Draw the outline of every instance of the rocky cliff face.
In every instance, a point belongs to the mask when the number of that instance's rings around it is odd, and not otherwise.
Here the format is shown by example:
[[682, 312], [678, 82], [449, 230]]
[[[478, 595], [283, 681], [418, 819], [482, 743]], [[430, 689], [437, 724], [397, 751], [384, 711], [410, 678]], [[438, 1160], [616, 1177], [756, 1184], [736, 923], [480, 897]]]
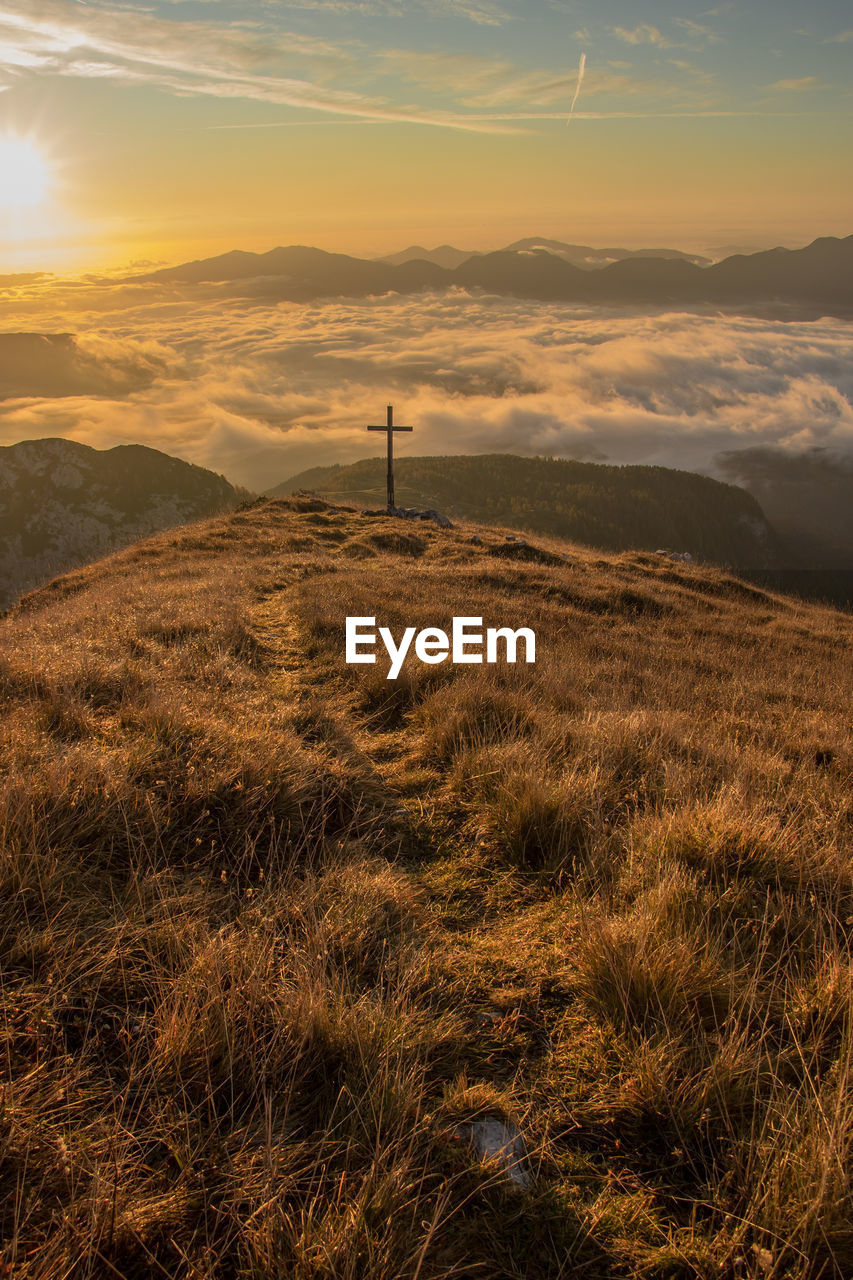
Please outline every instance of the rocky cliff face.
[[142, 445], [129, 445], [101, 451], [62, 438], [28, 441], [0, 449], [0, 608], [8, 608], [23, 592], [61, 572], [97, 558], [150, 533], [235, 507], [245, 495], [221, 476]]

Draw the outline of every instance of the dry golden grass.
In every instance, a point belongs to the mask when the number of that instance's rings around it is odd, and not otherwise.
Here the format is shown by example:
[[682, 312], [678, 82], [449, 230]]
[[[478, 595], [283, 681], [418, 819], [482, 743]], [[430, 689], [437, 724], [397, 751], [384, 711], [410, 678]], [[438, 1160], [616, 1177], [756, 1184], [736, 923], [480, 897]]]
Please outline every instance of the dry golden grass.
[[[24, 1277], [320, 1277], [371, 1280], [442, 1277], [726, 1277], [730, 1280], [813, 1280], [853, 1275], [853, 962], [853, 748], [851, 744], [850, 617], [765, 594], [720, 573], [639, 554], [607, 557], [546, 541], [514, 552], [497, 531], [406, 526], [297, 497], [163, 535], [31, 593], [0, 625], [0, 1034], [4, 1037], [0, 1145], [0, 1273]], [[446, 625], [454, 614], [482, 614], [488, 625], [534, 626], [539, 641], [536, 667], [406, 666], [395, 683], [377, 666], [344, 667], [343, 626], [347, 614], [372, 614], [391, 627]], [[458, 1126], [479, 1116], [518, 1124], [528, 1149], [529, 1186], [514, 1187], [499, 1164], [479, 1163]]]

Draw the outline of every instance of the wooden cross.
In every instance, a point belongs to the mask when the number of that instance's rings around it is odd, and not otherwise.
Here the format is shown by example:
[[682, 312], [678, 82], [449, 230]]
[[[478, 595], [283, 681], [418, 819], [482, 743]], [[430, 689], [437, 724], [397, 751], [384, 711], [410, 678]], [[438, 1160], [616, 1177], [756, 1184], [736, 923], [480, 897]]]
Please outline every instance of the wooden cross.
[[393, 406], [387, 405], [387, 421], [385, 425], [368, 425], [367, 430], [387, 431], [387, 509], [390, 514], [395, 508], [394, 479], [393, 472], [393, 433], [397, 431], [410, 432], [414, 429], [410, 426], [401, 426], [393, 424]]

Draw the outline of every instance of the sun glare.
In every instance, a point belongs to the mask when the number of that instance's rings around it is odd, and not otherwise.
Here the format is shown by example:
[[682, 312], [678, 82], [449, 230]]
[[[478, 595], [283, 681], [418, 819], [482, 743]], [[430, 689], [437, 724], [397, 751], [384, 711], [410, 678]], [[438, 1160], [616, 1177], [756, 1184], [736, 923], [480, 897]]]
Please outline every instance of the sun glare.
[[48, 187], [48, 169], [42, 154], [34, 144], [26, 139], [7, 135], [0, 137], [0, 209], [27, 209], [38, 205], [44, 200]]

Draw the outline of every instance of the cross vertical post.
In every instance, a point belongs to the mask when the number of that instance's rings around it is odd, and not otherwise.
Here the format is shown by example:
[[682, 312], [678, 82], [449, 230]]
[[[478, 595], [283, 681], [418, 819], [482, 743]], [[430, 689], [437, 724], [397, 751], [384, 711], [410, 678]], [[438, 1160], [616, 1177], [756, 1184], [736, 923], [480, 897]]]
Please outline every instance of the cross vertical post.
[[395, 511], [395, 501], [393, 463], [393, 432], [398, 431], [410, 432], [414, 429], [410, 426], [395, 425], [393, 421], [393, 405], [387, 405], [387, 419], [385, 425], [369, 425], [367, 429], [371, 431], [385, 431], [387, 435], [387, 510], [390, 515]]

